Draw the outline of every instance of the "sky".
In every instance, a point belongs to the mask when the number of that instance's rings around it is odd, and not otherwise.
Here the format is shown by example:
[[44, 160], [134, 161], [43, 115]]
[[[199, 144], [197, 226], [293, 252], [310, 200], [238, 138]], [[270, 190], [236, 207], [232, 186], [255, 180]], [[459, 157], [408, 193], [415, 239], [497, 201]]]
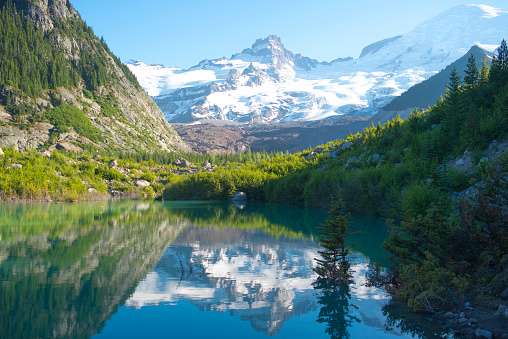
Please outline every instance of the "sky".
[[358, 58], [363, 47], [380, 40], [409, 32], [416, 25], [452, 7], [470, 3], [479, 3], [508, 10], [508, 0], [486, 0], [480, 1], [442, 0], [408, 1], [404, 0], [312, 0], [244, 0], [240, 1], [220, 0], [70, 0], [76, 9], [98, 37], [103, 36], [111, 49], [122, 61], [140, 60], [146, 63], [186, 69], [205, 59], [228, 57], [250, 47], [258, 39], [274, 34], [280, 37], [286, 49], [320, 61], [326, 61], [349, 56]]

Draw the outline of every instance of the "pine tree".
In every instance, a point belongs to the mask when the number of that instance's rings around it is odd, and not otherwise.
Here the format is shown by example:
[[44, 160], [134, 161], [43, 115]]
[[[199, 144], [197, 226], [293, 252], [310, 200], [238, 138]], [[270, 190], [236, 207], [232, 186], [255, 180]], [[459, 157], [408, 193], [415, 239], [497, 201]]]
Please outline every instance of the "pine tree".
[[447, 86], [446, 90], [446, 94], [445, 96], [447, 100], [451, 102], [455, 101], [458, 95], [461, 91], [461, 79], [455, 67], [451, 72], [450, 77], [450, 82]]
[[341, 283], [349, 282], [351, 278], [351, 263], [347, 257], [350, 252], [350, 246], [355, 246], [346, 244], [346, 236], [356, 234], [348, 231], [352, 225], [349, 223], [350, 213], [343, 215], [344, 204], [340, 201], [332, 204], [330, 212], [330, 218], [326, 220], [325, 224], [318, 228], [320, 236], [320, 245], [325, 249], [318, 252], [322, 257], [322, 259], [315, 259], [318, 265], [314, 270], [321, 278], [332, 282]]
[[474, 56], [471, 52], [471, 54], [468, 60], [467, 67], [465, 71], [466, 75], [464, 78], [465, 85], [466, 89], [469, 89], [476, 86], [478, 83], [479, 73], [476, 65], [476, 61]]
[[499, 84], [505, 84], [508, 80], [508, 49], [506, 41], [504, 38], [500, 46], [497, 50], [498, 52], [497, 56], [493, 57], [492, 65], [490, 71], [490, 75], [489, 80], [494, 83]]
[[485, 58], [482, 67], [480, 68], [479, 75], [479, 84], [483, 85], [487, 83], [488, 82], [490, 69], [488, 62], [488, 58], [486, 56]]

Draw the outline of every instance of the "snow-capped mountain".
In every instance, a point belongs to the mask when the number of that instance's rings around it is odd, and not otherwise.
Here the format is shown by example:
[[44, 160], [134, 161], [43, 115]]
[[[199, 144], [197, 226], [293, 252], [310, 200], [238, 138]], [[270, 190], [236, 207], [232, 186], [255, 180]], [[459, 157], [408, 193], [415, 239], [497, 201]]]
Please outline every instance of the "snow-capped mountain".
[[508, 34], [508, 11], [482, 5], [461, 5], [453, 8], [417, 26], [409, 33], [380, 41], [365, 47], [358, 59], [349, 58], [339, 59], [329, 62], [320, 62], [286, 50], [277, 35], [257, 40], [251, 47], [227, 59], [204, 60], [187, 70], [145, 64], [139, 61], [130, 61], [127, 65], [138, 78], [141, 84], [155, 100], [170, 122], [188, 122], [201, 119], [218, 119], [242, 122], [272, 122], [302, 120], [316, 120], [347, 114], [373, 114], [412, 86], [430, 77], [461, 57], [475, 44], [492, 52]]

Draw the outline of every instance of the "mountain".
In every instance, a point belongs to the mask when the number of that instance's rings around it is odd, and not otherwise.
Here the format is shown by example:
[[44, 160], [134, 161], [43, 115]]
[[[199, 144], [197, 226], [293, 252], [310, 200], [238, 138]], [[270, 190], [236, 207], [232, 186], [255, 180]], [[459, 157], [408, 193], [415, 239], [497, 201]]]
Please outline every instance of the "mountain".
[[409, 33], [386, 39], [366, 46], [358, 59], [349, 58], [339, 59], [329, 62], [320, 62], [286, 50], [279, 38], [273, 35], [256, 41], [251, 47], [229, 58], [202, 61], [197, 65], [185, 70], [157, 65], [148, 65], [140, 61], [131, 61], [126, 64], [164, 113], [169, 122], [188, 122], [204, 119], [216, 119], [240, 122], [260, 122], [311, 121], [346, 115], [372, 115], [414, 85], [427, 79], [461, 57], [475, 44], [492, 52], [504, 37], [508, 36], [508, 11], [482, 5], [461, 5], [453, 8], [418, 25]]
[[79, 14], [68, 0], [51, 0], [11, 1], [0, 0], [0, 9], [0, 65], [0, 146], [21, 150], [47, 148], [60, 148], [69, 150], [92, 149], [102, 149], [112, 151], [140, 151], [188, 149], [153, 101], [141, 87], [134, 76], [109, 49], [105, 41], [96, 37], [92, 29], [83, 22]]

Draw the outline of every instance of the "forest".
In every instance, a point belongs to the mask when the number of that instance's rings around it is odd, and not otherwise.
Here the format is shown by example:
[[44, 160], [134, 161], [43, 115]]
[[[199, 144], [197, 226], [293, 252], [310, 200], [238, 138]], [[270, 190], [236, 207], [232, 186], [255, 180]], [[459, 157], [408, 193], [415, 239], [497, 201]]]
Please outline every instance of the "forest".
[[[294, 154], [264, 153], [227, 154], [223, 155], [131, 150], [115, 151], [89, 145], [82, 153], [1, 150], [0, 155], [0, 198], [4, 201], [71, 201], [106, 198], [115, 195], [173, 200], [228, 200], [238, 191], [245, 192], [252, 200], [327, 208], [339, 200], [347, 212], [381, 216], [389, 219], [391, 235], [385, 246], [394, 265], [389, 270], [380, 273], [397, 298], [407, 301], [414, 311], [434, 312], [468, 300], [488, 302], [505, 292], [508, 281], [508, 209], [507, 204], [508, 152], [503, 153], [508, 127], [508, 48], [504, 39], [490, 66], [486, 60], [480, 70], [471, 55], [465, 75], [452, 72], [446, 95], [426, 111], [414, 110], [406, 121], [397, 117], [381, 125], [372, 124], [360, 133]], [[44, 121], [56, 126], [55, 133], [63, 133], [71, 129], [92, 141], [100, 139], [100, 133], [81, 110], [53, 99], [53, 107], [40, 114], [29, 106], [16, 104], [14, 98], [35, 98], [45, 91], [49, 93], [59, 87], [80, 88], [84, 97], [94, 98], [106, 116], [117, 117], [117, 103], [113, 97], [101, 97], [96, 89], [117, 80], [104, 59], [110, 56], [135, 86], [140, 87], [136, 79], [110, 51], [104, 40], [96, 40], [91, 28], [79, 20], [69, 20], [48, 33], [38, 30], [21, 14], [15, 13], [6, 5], [0, 9], [0, 84], [3, 106], [14, 116], [28, 116], [29, 123]], [[53, 41], [58, 30], [85, 43], [87, 48], [70, 49], [71, 55], [78, 53], [77, 58], [69, 58]], [[191, 161], [190, 168], [182, 168], [174, 163], [179, 157]], [[470, 162], [466, 169], [457, 164]]]

